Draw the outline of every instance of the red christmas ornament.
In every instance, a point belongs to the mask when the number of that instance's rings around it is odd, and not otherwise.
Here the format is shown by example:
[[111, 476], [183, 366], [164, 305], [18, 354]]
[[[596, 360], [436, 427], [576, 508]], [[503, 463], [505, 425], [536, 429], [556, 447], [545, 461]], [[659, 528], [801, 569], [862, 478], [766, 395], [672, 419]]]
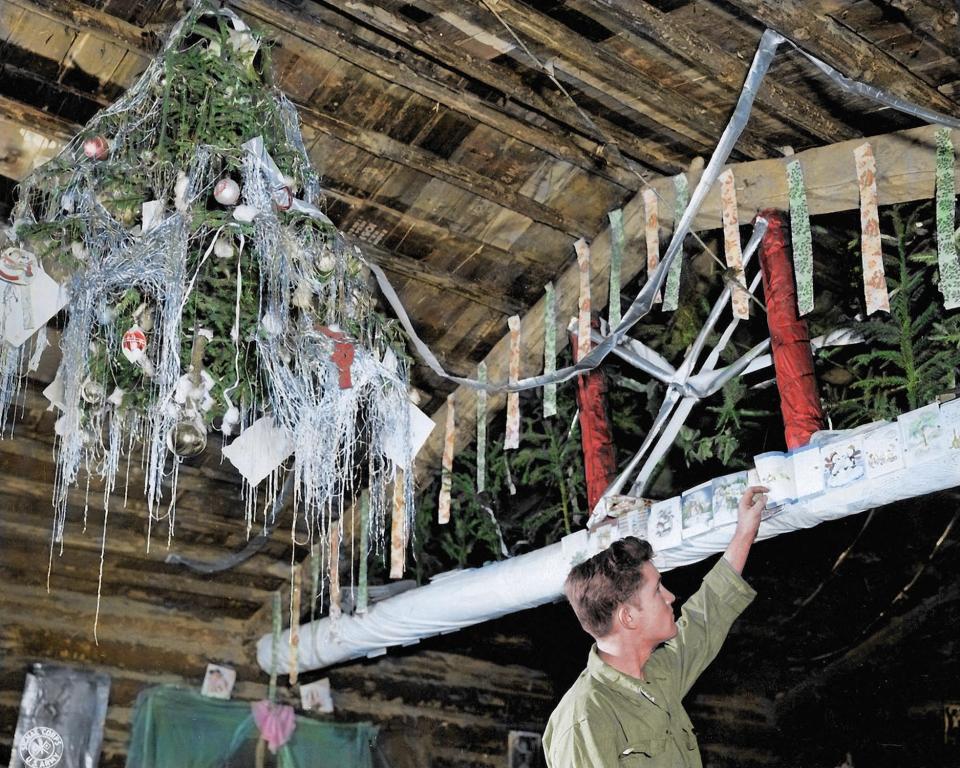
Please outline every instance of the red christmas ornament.
[[146, 334], [139, 326], [135, 325], [125, 332], [122, 338], [122, 352], [128, 361], [135, 364], [144, 356], [147, 344]]
[[105, 159], [109, 154], [109, 144], [106, 138], [100, 135], [86, 139], [83, 143], [83, 153], [90, 159], [99, 161]]
[[331, 359], [338, 368], [339, 380], [339, 388], [344, 389], [353, 387], [350, 368], [355, 356], [355, 347], [346, 334], [335, 331], [325, 326], [320, 326], [316, 329], [334, 341], [334, 348]]

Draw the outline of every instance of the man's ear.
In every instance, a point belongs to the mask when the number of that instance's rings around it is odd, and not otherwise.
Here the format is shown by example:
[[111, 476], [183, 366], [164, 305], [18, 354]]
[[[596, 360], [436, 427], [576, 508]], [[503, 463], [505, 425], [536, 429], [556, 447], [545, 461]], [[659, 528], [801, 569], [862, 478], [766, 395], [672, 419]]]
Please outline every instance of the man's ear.
[[618, 624], [626, 629], [634, 629], [636, 625], [636, 618], [634, 610], [631, 606], [625, 603], [621, 603], [617, 608], [614, 615], [615, 620]]

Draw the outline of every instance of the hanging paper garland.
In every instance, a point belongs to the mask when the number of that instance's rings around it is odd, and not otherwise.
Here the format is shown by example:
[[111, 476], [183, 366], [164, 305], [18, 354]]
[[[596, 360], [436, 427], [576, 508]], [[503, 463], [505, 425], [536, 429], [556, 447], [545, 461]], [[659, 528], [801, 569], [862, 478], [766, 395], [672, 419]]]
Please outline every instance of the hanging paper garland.
[[[679, 293], [683, 254], [681, 250], [670, 266], [664, 291], [663, 311], [675, 311], [679, 305]], [[689, 184], [686, 174], [681, 173], [673, 178], [675, 195], [674, 218], [674, 228], [678, 225], [689, 202]]]
[[288, 656], [289, 664], [288, 669], [290, 681], [290, 685], [296, 685], [298, 676], [298, 655], [301, 597], [301, 564], [297, 564], [292, 568], [290, 610], [289, 652]]
[[890, 312], [889, 299], [884, 270], [879, 219], [875, 156], [869, 142], [854, 149], [860, 195], [861, 231], [861, 248], [864, 290], [867, 316], [879, 310]]
[[355, 613], [360, 614], [366, 613], [368, 609], [368, 566], [369, 534], [368, 530], [369, 514], [369, 491], [365, 489], [361, 494], [359, 499], [360, 509], [360, 553], [358, 579], [356, 587]]
[[321, 566], [321, 561], [323, 557], [323, 549], [316, 540], [311, 546], [310, 559], [311, 583], [310, 609], [311, 621], [315, 618], [317, 605], [321, 590], [320, 582]]
[[438, 502], [438, 524], [448, 524], [450, 517], [452, 478], [452, 471], [454, 454], [455, 432], [455, 416], [454, 393], [450, 393], [446, 401], [446, 416], [441, 474], [441, 484]]
[[791, 226], [793, 259], [799, 315], [803, 316], [814, 309], [812, 238], [803, 175], [799, 160], [793, 160], [786, 165]]
[[590, 272], [590, 248], [585, 239], [579, 239], [575, 244], [579, 274], [578, 325], [578, 336], [577, 340], [578, 352], [578, 359], [585, 357], [589, 352], [592, 346], [591, 335], [591, 309]]
[[342, 599], [339, 567], [342, 526], [342, 517], [331, 524], [329, 534], [329, 585], [330, 595], [329, 618], [338, 619], [342, 614]]
[[729, 168], [718, 177], [720, 187], [721, 209], [724, 238], [725, 261], [736, 284], [732, 289], [731, 301], [734, 317], [738, 319], [749, 319], [749, 300], [747, 290], [739, 286], [746, 286], [739, 227], [738, 208], [733, 170]]
[[940, 276], [940, 289], [944, 297], [945, 308], [950, 309], [960, 307], [960, 265], [955, 238], [955, 211], [956, 199], [954, 150], [950, 129], [940, 128], [936, 132], [937, 142], [936, 167], [936, 209], [938, 256]]
[[405, 557], [407, 538], [407, 532], [406, 525], [407, 519], [404, 496], [404, 480], [402, 470], [398, 470], [398, 474], [394, 483], [393, 503], [391, 533], [391, 559], [390, 578], [399, 579], [403, 577], [405, 566]]
[[[556, 295], [553, 283], [549, 281], [545, 287], [544, 324], [544, 375], [555, 373], [557, 360], [556, 341]], [[543, 414], [545, 418], [557, 415], [557, 383], [549, 383], [543, 387]]]
[[[520, 429], [519, 392], [511, 392], [507, 394], [506, 417], [506, 424], [504, 448], [508, 450], [519, 448]], [[519, 315], [514, 315], [507, 319], [510, 332], [509, 372], [509, 380], [514, 383], [520, 379], [520, 358], [521, 340], [520, 336], [521, 322]]]
[[[642, 195], [644, 210], [647, 277], [653, 274], [659, 263], [659, 231], [658, 208], [658, 199], [656, 191], [652, 188], [645, 188]], [[658, 291], [653, 303], [660, 303], [662, 299], [662, 293]]]
[[623, 211], [619, 208], [607, 213], [610, 224], [611, 241], [610, 272], [608, 298], [608, 322], [611, 328], [615, 328], [620, 324], [621, 314], [621, 272], [623, 252], [625, 243], [625, 235], [623, 227]]
[[277, 683], [279, 664], [279, 653], [282, 631], [282, 597], [279, 591], [274, 591], [272, 598], [272, 624], [270, 677], [268, 689], [268, 698], [272, 701], [276, 700]]
[[[486, 470], [487, 392], [481, 388], [477, 393], [477, 406], [476, 421], [477, 437], [476, 480], [477, 492], [481, 493], [485, 490]], [[478, 381], [485, 383], [487, 379], [487, 367], [485, 362], [480, 362], [477, 368], [477, 377]]]

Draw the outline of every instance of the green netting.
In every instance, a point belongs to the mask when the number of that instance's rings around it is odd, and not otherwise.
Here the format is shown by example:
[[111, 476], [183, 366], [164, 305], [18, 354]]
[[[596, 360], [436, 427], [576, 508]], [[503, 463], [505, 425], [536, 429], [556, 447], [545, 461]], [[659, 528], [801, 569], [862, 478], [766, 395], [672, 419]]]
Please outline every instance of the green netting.
[[[254, 757], [259, 734], [248, 702], [220, 701], [203, 697], [193, 691], [164, 686], [144, 690], [136, 702], [127, 768], [239, 768], [254, 765]], [[266, 752], [265, 768], [306, 768], [321, 765], [325, 768], [372, 768], [371, 747], [376, 740], [377, 728], [368, 723], [348, 724], [322, 722], [297, 716], [296, 728], [288, 744], [275, 755]]]

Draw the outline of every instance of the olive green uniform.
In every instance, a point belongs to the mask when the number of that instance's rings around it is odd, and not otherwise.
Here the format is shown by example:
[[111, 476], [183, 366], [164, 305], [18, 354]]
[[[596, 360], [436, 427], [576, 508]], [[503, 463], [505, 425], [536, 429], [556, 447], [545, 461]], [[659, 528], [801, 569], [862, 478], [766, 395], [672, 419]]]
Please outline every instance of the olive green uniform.
[[701, 588], [684, 604], [677, 625], [678, 635], [654, 651], [644, 668], [645, 681], [622, 673], [600, 660], [595, 644], [589, 654], [587, 666], [551, 715], [542, 740], [549, 768], [601, 768], [617, 766], [644, 766], [668, 768], [701, 768], [702, 764], [693, 727], [681, 701], [708, 664], [715, 658], [733, 622], [752, 601], [756, 593], [723, 557], [704, 578]]

